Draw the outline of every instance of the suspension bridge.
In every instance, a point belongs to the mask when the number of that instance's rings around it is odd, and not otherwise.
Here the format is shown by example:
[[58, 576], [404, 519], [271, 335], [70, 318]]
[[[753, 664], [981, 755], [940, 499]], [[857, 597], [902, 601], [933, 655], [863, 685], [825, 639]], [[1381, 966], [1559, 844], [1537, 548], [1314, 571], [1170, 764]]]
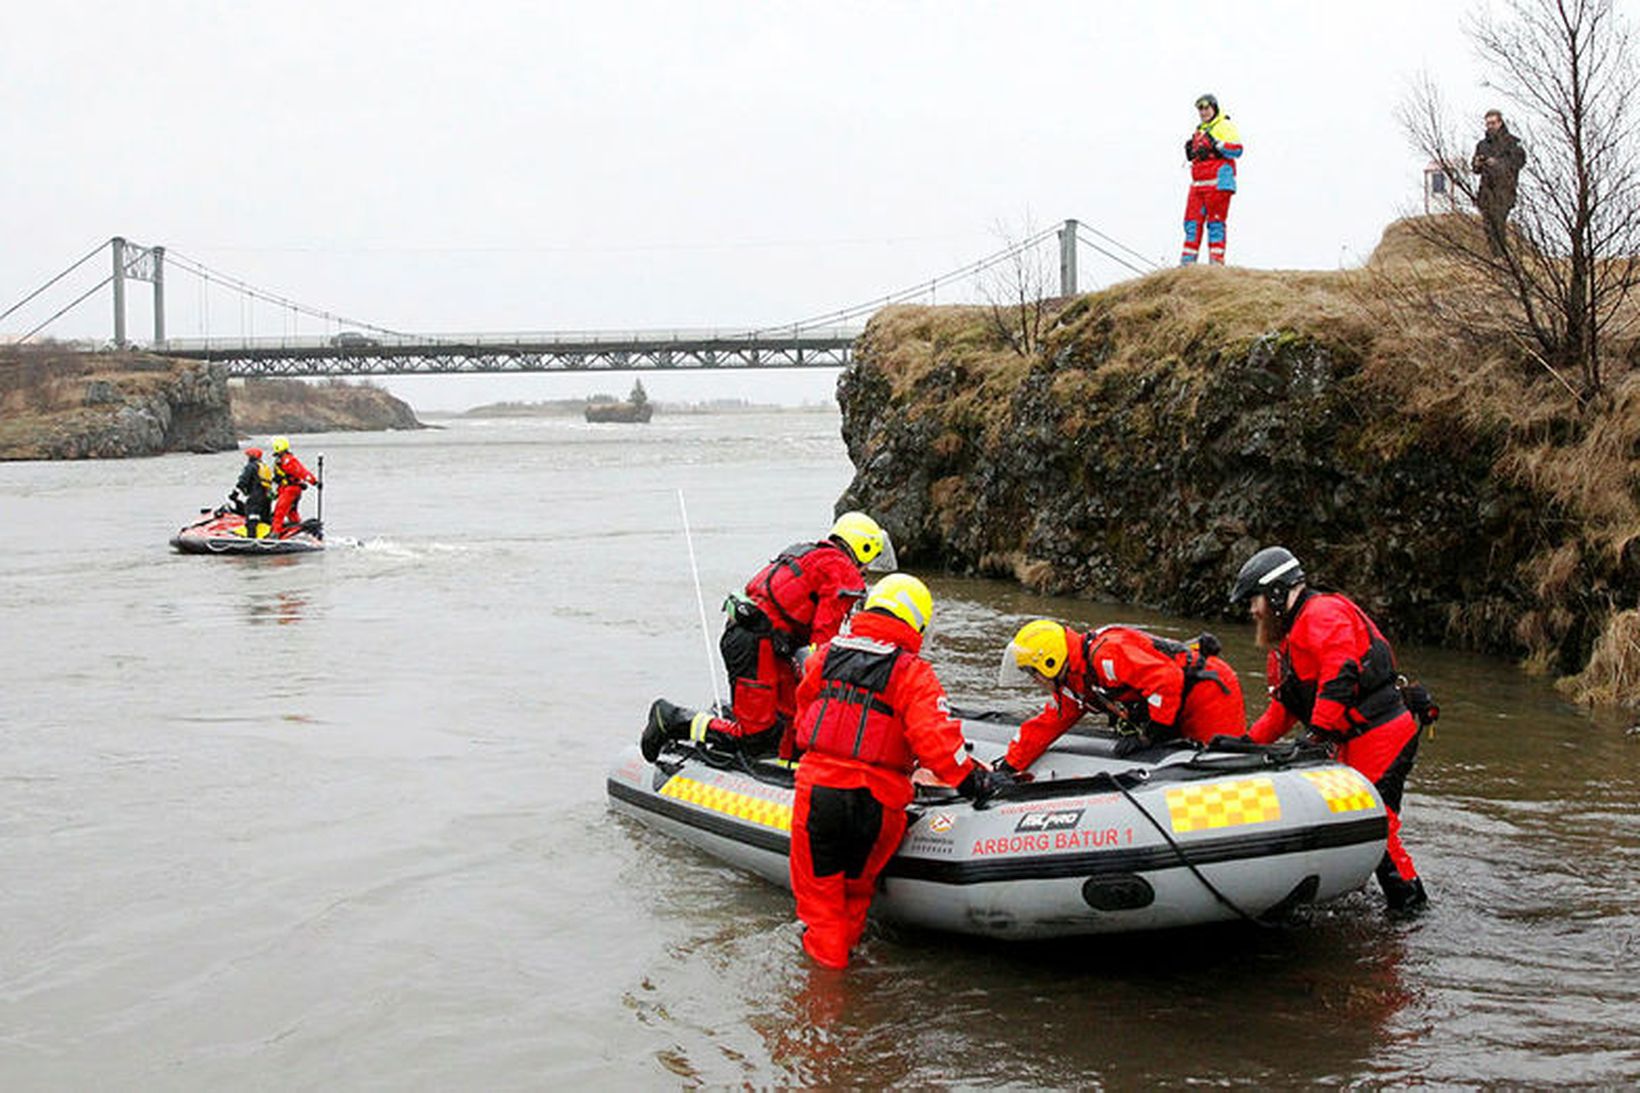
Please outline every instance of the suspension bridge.
[[[1057, 236], [1059, 297], [1078, 293], [1078, 251], [1086, 247], [1135, 275], [1158, 269], [1156, 262], [1081, 221], [1071, 219], [950, 272], [855, 306], [777, 326], [753, 328], [417, 335], [305, 305], [244, 282], [166, 247], [140, 245], [120, 236], [103, 243], [0, 314], [0, 323], [31, 308], [42, 311], [51, 292], [106, 254], [111, 272], [13, 341], [27, 344], [107, 288], [112, 298], [112, 335], [106, 349], [142, 348], [164, 356], [219, 363], [232, 377], [316, 377], [424, 374], [806, 368], [846, 366], [866, 317], [883, 307], [934, 297], [942, 287], [976, 278], [1001, 266], [1015, 276], [1009, 291], [1048, 294], [1053, 281], [1045, 274], [1038, 285], [1028, 262]], [[250, 303], [274, 307], [289, 316], [293, 329], [301, 318], [321, 323], [327, 334], [286, 333], [269, 337], [167, 337], [166, 278], [180, 272]], [[152, 286], [153, 337], [146, 345], [128, 337], [125, 297], [132, 282]]]

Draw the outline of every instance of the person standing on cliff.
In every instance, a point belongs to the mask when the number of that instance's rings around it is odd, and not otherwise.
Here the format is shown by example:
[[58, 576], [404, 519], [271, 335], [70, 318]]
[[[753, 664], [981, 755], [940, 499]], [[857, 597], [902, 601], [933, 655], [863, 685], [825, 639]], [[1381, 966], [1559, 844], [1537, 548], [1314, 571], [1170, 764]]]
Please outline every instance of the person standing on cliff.
[[272, 440], [274, 480], [277, 488], [277, 497], [272, 516], [272, 530], [275, 537], [281, 536], [287, 527], [298, 527], [302, 521], [297, 510], [301, 495], [308, 484], [322, 489], [322, 484], [291, 452], [289, 439], [280, 435]]
[[1224, 265], [1228, 212], [1231, 198], [1237, 189], [1236, 162], [1244, 151], [1238, 129], [1228, 116], [1222, 113], [1215, 95], [1205, 93], [1196, 100], [1199, 122], [1185, 146], [1185, 153], [1191, 169], [1191, 179], [1184, 220], [1184, 242], [1180, 265], [1196, 264], [1204, 233], [1207, 241], [1210, 263]]
[[247, 459], [229, 499], [238, 513], [244, 517], [244, 525], [236, 531], [239, 534], [258, 539], [268, 536], [270, 519], [269, 500], [269, 487], [271, 483], [271, 468], [262, 462], [263, 451], [259, 448], [252, 447], [245, 450]]
[[892, 571], [897, 561], [889, 533], [864, 512], [847, 512], [836, 518], [827, 539], [790, 545], [747, 581], [743, 595], [729, 597], [729, 617], [719, 644], [730, 683], [732, 719], [689, 710], [659, 698], [652, 704], [640, 744], [646, 760], [652, 763], [667, 740], [684, 738], [736, 748], [748, 755], [790, 754], [785, 738], [795, 712], [796, 654], [810, 644], [820, 645], [835, 636], [866, 590], [862, 569]]
[[1400, 838], [1402, 794], [1419, 746], [1421, 725], [1405, 703], [1393, 651], [1381, 632], [1360, 607], [1343, 595], [1311, 590], [1299, 560], [1284, 547], [1272, 546], [1258, 551], [1242, 566], [1229, 592], [1231, 604], [1248, 603], [1259, 645], [1267, 650], [1271, 704], [1248, 730], [1257, 743], [1272, 743], [1299, 722], [1334, 749], [1338, 759], [1371, 780], [1384, 802], [1388, 818], [1387, 848], [1376, 872], [1390, 911], [1415, 910], [1428, 902], [1424, 885]]
[[1245, 707], [1237, 673], [1222, 659], [1217, 638], [1205, 633], [1185, 644], [1127, 626], [1106, 626], [1084, 634], [1049, 619], [1036, 619], [1022, 626], [1004, 650], [998, 678], [1004, 684], [1024, 677], [1051, 695], [1043, 711], [1019, 727], [1004, 756], [992, 769], [1004, 779], [1028, 769], [1058, 737], [1077, 723], [1089, 710], [1104, 712], [1133, 729], [1118, 740], [1117, 755], [1177, 737], [1205, 744], [1218, 735], [1238, 737], [1245, 735]]
[[1489, 246], [1495, 255], [1504, 254], [1508, 217], [1516, 202], [1518, 176], [1526, 161], [1526, 153], [1520, 141], [1508, 130], [1500, 111], [1493, 109], [1484, 114], [1485, 135], [1477, 144], [1471, 163], [1472, 171], [1481, 177], [1476, 199], [1483, 221]]

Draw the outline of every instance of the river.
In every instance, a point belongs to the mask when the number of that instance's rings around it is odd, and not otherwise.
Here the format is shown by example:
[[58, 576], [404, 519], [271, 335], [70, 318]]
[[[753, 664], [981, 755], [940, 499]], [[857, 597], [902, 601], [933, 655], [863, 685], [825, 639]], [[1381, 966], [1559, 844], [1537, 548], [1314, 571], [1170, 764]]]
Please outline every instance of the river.
[[[334, 546], [321, 556], [244, 560], [173, 555], [165, 542], [188, 515], [225, 494], [241, 464], [233, 453], [101, 462], [0, 464], [0, 806], [0, 1089], [542, 1088], [575, 1081], [627, 1088], [728, 1085], [1114, 1087], [1199, 1084], [1404, 1086], [1566, 1083], [1629, 1087], [1640, 1079], [1640, 740], [1617, 715], [1590, 717], [1505, 661], [1408, 647], [1400, 659], [1437, 692], [1444, 714], [1410, 781], [1405, 834], [1434, 900], [1422, 917], [1387, 921], [1376, 890], [1348, 897], [1293, 929], [1236, 927], [1022, 946], [874, 927], [846, 976], [815, 973], [801, 956], [789, 896], [607, 811], [604, 772], [657, 695], [699, 705], [713, 694], [691, 567], [691, 542], [715, 636], [717, 600], [784, 544], [821, 534], [851, 473], [834, 411], [657, 417], [650, 426], [590, 426], [569, 419], [451, 420], [439, 431], [292, 438], [309, 466], [326, 453], [324, 515]], [[1201, 624], [1079, 601], [1035, 598], [1006, 583], [929, 577], [938, 607], [927, 651], [957, 701], [1028, 710], [1030, 695], [998, 689], [993, 666], [1012, 628], [1036, 613], [1087, 625], [1120, 619], [1187, 636]], [[1261, 662], [1245, 623], [1215, 621], [1233, 665], [1255, 679]]]

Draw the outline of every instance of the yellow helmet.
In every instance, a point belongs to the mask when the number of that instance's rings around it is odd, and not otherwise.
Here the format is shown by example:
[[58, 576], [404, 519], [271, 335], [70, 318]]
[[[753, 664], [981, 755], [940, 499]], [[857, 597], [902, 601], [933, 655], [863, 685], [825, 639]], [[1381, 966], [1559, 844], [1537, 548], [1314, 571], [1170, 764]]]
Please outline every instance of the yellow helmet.
[[1068, 654], [1068, 641], [1064, 626], [1049, 619], [1035, 619], [1020, 628], [1004, 650], [998, 678], [1001, 683], [1011, 682], [1023, 674], [1034, 673], [1037, 679], [1051, 681], [1061, 676], [1065, 670]]
[[931, 594], [923, 582], [914, 576], [896, 572], [887, 575], [873, 585], [864, 602], [864, 610], [876, 608], [886, 611], [911, 626], [920, 633], [924, 632], [931, 620], [933, 605]]
[[290, 451], [290, 443], [287, 437], [279, 436], [272, 439], [271, 447], [273, 454], [278, 454]]
[[897, 565], [893, 545], [888, 532], [866, 513], [851, 511], [843, 514], [836, 519], [829, 534], [846, 545], [859, 565], [875, 571], [886, 572], [894, 570]]

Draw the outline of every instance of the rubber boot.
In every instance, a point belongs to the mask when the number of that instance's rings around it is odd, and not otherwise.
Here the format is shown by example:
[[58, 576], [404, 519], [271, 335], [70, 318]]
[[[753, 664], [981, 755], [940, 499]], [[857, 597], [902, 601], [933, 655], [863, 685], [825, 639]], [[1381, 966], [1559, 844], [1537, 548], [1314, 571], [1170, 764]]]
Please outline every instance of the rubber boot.
[[686, 732], [694, 716], [694, 712], [680, 707], [664, 699], [656, 699], [650, 708], [640, 742], [640, 750], [646, 762], [654, 764], [666, 742], [680, 737]]
[[1428, 897], [1420, 876], [1410, 880], [1402, 879], [1391, 864], [1387, 869], [1382, 862], [1376, 873], [1385, 895], [1387, 908], [1391, 913], [1410, 913], [1415, 912], [1428, 905]]

